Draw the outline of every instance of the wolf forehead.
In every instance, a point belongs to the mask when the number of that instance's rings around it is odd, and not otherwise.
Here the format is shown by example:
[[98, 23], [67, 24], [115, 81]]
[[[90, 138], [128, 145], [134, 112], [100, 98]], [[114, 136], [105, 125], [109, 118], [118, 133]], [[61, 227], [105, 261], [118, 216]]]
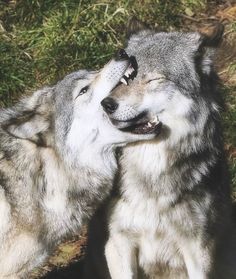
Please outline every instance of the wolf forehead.
[[200, 47], [202, 39], [201, 34], [197, 32], [187, 33], [175, 32], [165, 33], [167, 32], [156, 33], [148, 30], [132, 36], [129, 41], [126, 50], [129, 55], [133, 55], [137, 59], [138, 65], [138, 74], [142, 74], [146, 72], [154, 71], [158, 71], [166, 75], [175, 74], [179, 74], [183, 72], [187, 74], [189, 72], [193, 73], [194, 65], [199, 54], [202, 50]]
[[72, 73], [66, 76], [60, 81], [56, 84], [55, 89], [60, 92], [71, 92], [74, 88], [74, 87], [78, 85], [78, 81], [86, 80], [90, 80], [96, 72], [95, 71], [81, 70]]
[[81, 89], [86, 85], [84, 84], [89, 84], [92, 80], [94, 76], [97, 72], [96, 71], [81, 70], [74, 72], [66, 76], [53, 87], [55, 102], [56, 106], [60, 106], [62, 110], [65, 106], [70, 105], [73, 100], [73, 96], [72, 92], [77, 88], [81, 88]]
[[136, 34], [131, 37], [128, 43], [126, 50], [129, 56], [134, 54], [140, 58], [144, 56], [144, 57], [153, 60], [163, 58], [168, 61], [171, 56], [171, 60], [175, 54], [179, 59], [182, 55], [191, 56], [198, 48], [201, 41], [201, 35], [196, 32], [192, 33], [172, 32], [167, 32], [153, 33], [147, 30], [146, 33], [144, 30], [140, 35]]

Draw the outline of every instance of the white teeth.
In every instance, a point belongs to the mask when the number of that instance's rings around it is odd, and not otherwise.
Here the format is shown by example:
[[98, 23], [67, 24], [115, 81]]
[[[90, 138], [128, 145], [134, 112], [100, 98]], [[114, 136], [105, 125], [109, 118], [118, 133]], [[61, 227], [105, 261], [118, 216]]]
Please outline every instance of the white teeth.
[[155, 124], [159, 122], [157, 118], [157, 116], [156, 116], [149, 122], [154, 123], [155, 123]]
[[123, 78], [120, 79], [120, 80], [123, 84], [128, 85], [127, 81]]
[[152, 125], [149, 121], [147, 124], [148, 127], [152, 127]]
[[[128, 68], [124, 74], [124, 75], [128, 80], [130, 78], [131, 74], [135, 71], [133, 67], [132, 66]], [[126, 85], [128, 85], [128, 83], [126, 79], [122, 77], [120, 80], [120, 82], [121, 82]]]
[[131, 75], [133, 71], [132, 68], [129, 68], [127, 71], [128, 74]]
[[130, 75], [135, 71], [133, 67], [129, 67], [124, 74], [125, 76], [129, 78]]

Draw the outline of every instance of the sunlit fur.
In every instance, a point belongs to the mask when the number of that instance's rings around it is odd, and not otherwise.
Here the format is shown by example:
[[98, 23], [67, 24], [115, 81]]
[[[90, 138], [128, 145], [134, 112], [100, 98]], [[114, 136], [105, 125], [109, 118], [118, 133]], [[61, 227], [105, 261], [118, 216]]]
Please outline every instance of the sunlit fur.
[[[223, 149], [222, 130], [220, 123], [220, 98], [218, 90], [218, 80], [213, 68], [212, 59], [215, 47], [205, 41], [204, 36], [198, 33], [160, 32], [146, 30], [134, 34], [128, 42], [127, 53], [136, 57], [138, 65], [138, 75], [128, 86], [122, 85], [114, 90], [111, 96], [119, 105], [117, 109], [110, 117], [122, 121], [131, 119], [144, 111], [156, 115], [163, 124], [162, 133], [150, 143], [136, 143], [124, 148], [119, 161], [120, 167], [117, 189], [118, 195], [111, 203], [107, 221], [109, 225], [108, 239], [105, 249], [106, 258], [112, 279], [160, 278], [167, 279], [231, 279], [236, 278], [236, 256], [235, 233], [226, 162]], [[98, 245], [93, 242], [89, 244], [89, 253], [93, 247], [94, 251], [98, 251]], [[103, 276], [100, 268], [99, 276], [93, 278], [108, 278]], [[96, 257], [87, 256], [88, 261]], [[91, 225], [91, 235], [95, 228]], [[103, 247], [100, 254], [105, 253]], [[90, 273], [86, 278], [92, 278]], [[103, 244], [107, 240], [103, 237]]]
[[28, 272], [43, 262], [48, 255], [63, 238], [80, 231], [82, 225], [91, 216], [98, 205], [109, 193], [112, 186], [113, 176], [117, 168], [114, 152], [115, 146], [142, 139], [142, 137], [121, 132], [113, 126], [101, 107], [100, 103], [110, 92], [120, 80], [129, 64], [128, 60], [117, 61], [112, 60], [101, 71], [93, 72], [82, 70], [69, 75], [52, 87], [46, 87], [33, 93], [33, 95], [22, 100], [13, 107], [5, 110], [0, 110], [0, 279], [29, 278]]

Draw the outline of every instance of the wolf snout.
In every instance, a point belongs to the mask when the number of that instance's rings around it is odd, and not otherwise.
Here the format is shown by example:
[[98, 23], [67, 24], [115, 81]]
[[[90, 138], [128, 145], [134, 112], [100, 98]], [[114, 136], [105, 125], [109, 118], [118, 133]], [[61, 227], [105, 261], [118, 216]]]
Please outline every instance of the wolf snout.
[[112, 98], [110, 97], [108, 97], [104, 99], [103, 100], [101, 103], [102, 106], [107, 113], [110, 114], [114, 113], [118, 107], [118, 103]]

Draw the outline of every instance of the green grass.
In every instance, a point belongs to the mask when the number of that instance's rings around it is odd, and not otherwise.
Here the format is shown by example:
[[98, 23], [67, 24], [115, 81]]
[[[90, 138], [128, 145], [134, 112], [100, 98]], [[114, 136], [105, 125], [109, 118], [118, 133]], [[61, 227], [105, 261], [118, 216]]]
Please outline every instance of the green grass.
[[178, 26], [180, 22], [179, 14], [189, 7], [204, 6], [204, 0], [149, 0], [141, 1], [129, 0], [107, 1], [45, 0], [16, 0], [14, 1], [0, 1], [0, 102], [4, 105], [11, 104], [19, 94], [29, 88], [36, 88], [42, 84], [55, 82], [67, 73], [79, 68], [98, 68], [108, 60], [114, 52], [124, 41], [126, 24], [129, 18], [134, 15], [153, 26], [160, 26], [168, 29]]
[[[108, 1], [74, 0], [24, 0], [0, 1], [0, 106], [10, 105], [25, 91], [29, 89], [33, 90], [44, 84], [53, 83], [71, 71], [81, 68], [100, 68], [125, 41], [125, 31], [128, 20], [131, 16], [135, 16], [154, 27], [162, 27], [170, 30], [179, 26], [181, 22], [180, 14], [197, 13], [205, 8], [208, 2], [207, 0], [147, 0], [143, 1], [127, 0]], [[229, 109], [225, 114], [224, 119], [226, 129], [225, 137], [231, 152], [229, 156], [233, 184], [236, 190], [236, 162], [233, 154], [236, 144], [236, 108], [235, 88], [231, 87], [226, 90], [226, 99]], [[231, 63], [230, 68], [233, 74], [236, 68], [235, 63]], [[231, 28], [236, 30], [236, 26], [234, 22]]]

